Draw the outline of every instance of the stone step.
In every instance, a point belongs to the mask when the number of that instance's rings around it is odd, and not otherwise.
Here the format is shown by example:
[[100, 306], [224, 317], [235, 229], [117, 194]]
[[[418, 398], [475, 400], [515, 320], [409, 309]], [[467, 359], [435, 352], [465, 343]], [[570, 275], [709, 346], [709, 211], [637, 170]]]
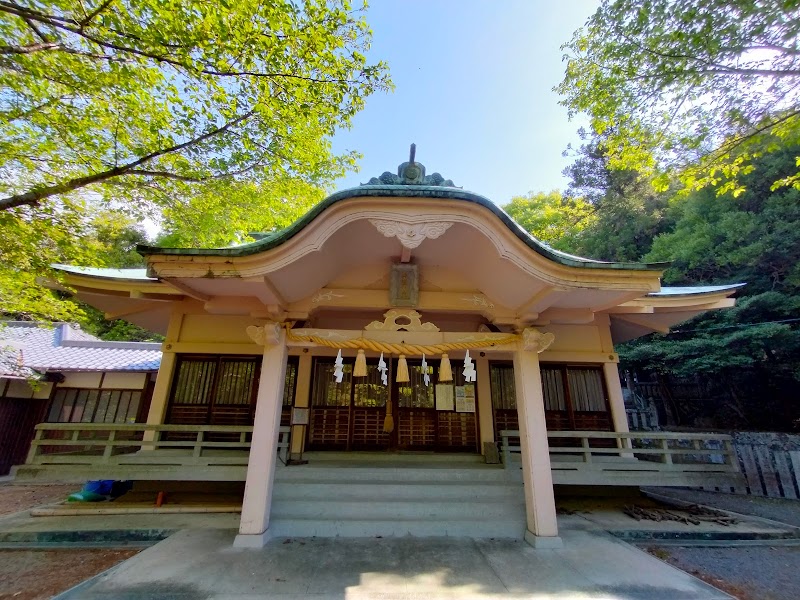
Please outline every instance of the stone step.
[[485, 465], [485, 460], [482, 455], [469, 453], [444, 453], [403, 451], [403, 452], [358, 451], [338, 452], [326, 451], [322, 452], [306, 452], [302, 457], [312, 465], [329, 462], [352, 463], [389, 463], [398, 465], [407, 464], [427, 465], [436, 464], [467, 465]]
[[271, 521], [270, 530], [272, 536], [277, 537], [386, 537], [410, 535], [420, 537], [442, 536], [511, 539], [522, 539], [525, 529], [524, 516], [516, 519], [486, 520], [479, 517], [471, 519], [434, 520], [418, 519], [362, 519], [354, 520], [304, 519], [284, 519], [278, 518]]
[[356, 501], [367, 499], [374, 502], [383, 499], [408, 500], [443, 500], [510, 501], [523, 499], [523, 489], [520, 483], [474, 482], [438, 482], [434, 483], [414, 481], [408, 482], [386, 481], [360, 481], [348, 483], [326, 482], [310, 479], [276, 482], [273, 494], [273, 500], [330, 499]]
[[391, 466], [376, 467], [372, 466], [342, 466], [333, 464], [329, 467], [304, 465], [276, 468], [275, 481], [311, 480], [345, 482], [369, 481], [420, 482], [496, 482], [501, 483], [513, 480], [512, 475], [504, 469], [493, 466], [486, 466], [474, 468], [430, 467], [407, 466], [403, 467]]
[[524, 518], [525, 509], [523, 499], [500, 502], [489, 501], [485, 502], [449, 500], [445, 501], [373, 500], [364, 498], [360, 501], [348, 501], [335, 499], [277, 501], [273, 503], [271, 514], [273, 519], [301, 519], [316, 518], [337, 521], [375, 519], [470, 520], [490, 520]]

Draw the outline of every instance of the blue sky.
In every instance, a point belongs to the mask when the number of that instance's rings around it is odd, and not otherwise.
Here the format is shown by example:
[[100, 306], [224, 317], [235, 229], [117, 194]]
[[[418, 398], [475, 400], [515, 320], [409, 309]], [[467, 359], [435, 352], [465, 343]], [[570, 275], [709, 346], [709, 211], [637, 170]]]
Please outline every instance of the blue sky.
[[395, 172], [397, 165], [407, 159], [410, 142], [417, 143], [417, 160], [426, 166], [427, 174], [439, 172], [457, 185], [483, 195], [501, 205], [526, 192], [564, 189], [567, 183], [561, 172], [572, 160], [561, 155], [569, 143], [577, 143], [577, 129], [586, 122], [569, 119], [552, 88], [561, 81], [564, 69], [560, 47], [586, 21], [599, 3], [594, 0], [373, 0], [366, 15], [374, 34], [370, 58], [387, 61], [397, 90], [368, 98], [365, 110], [355, 117], [351, 130], [338, 133], [333, 142], [335, 151], [356, 150], [363, 154], [359, 172], [338, 180], [335, 189], [354, 187], [387, 170]]

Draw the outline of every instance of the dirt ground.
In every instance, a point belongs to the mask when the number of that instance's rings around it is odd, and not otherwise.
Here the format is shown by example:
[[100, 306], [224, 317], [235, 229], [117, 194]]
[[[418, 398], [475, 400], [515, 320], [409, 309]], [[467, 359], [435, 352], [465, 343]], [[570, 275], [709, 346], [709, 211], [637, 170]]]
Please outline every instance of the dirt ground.
[[[107, 549], [66, 548], [62, 549], [0, 549], [0, 600], [44, 600], [52, 597], [138, 553], [141, 548]], [[80, 485], [46, 484], [17, 484], [13, 482], [2, 482], [0, 486], [0, 517], [65, 499], [67, 495], [80, 489]]]
[[0, 600], [45, 600], [54, 596], [138, 553], [141, 549], [71, 549], [21, 550], [0, 550]]
[[19, 484], [12, 482], [2, 482], [0, 486], [0, 516], [6, 515], [36, 507], [41, 505], [54, 503], [65, 499], [69, 494], [80, 490], [81, 486], [76, 484]]

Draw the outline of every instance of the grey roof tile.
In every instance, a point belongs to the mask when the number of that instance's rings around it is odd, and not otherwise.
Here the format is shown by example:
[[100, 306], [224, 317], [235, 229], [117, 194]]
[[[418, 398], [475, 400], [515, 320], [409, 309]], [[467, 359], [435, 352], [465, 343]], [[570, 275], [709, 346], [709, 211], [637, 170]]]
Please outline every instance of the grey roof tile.
[[154, 371], [158, 369], [161, 358], [160, 344], [137, 342], [112, 342], [100, 340], [83, 331], [77, 326], [64, 323], [49, 325], [25, 322], [4, 321], [0, 325], [0, 375], [18, 377], [32, 369], [39, 372], [52, 371]]

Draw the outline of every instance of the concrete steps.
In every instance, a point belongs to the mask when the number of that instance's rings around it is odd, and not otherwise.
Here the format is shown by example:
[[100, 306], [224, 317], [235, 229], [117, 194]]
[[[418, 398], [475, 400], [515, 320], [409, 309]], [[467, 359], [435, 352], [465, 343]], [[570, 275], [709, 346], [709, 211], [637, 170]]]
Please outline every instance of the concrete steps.
[[410, 460], [364, 465], [353, 462], [343, 465], [331, 460], [295, 467], [279, 468], [276, 473], [270, 530], [274, 536], [307, 537], [442, 536], [520, 539], [525, 531], [525, 510], [522, 483], [509, 479], [506, 470], [472, 461], [458, 461], [451, 463], [441, 460], [425, 464]]

